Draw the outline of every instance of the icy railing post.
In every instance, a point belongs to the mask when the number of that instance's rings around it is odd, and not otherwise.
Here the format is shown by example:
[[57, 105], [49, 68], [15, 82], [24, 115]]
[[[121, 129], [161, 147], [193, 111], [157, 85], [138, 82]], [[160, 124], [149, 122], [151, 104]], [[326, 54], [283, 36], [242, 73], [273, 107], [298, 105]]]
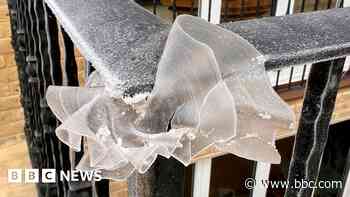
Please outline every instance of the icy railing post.
[[315, 183], [318, 179], [319, 170], [322, 159], [323, 152], [328, 138], [328, 131], [332, 114], [334, 109], [338, 88], [341, 79], [345, 58], [313, 64], [308, 79], [299, 125], [295, 140], [294, 149], [290, 165], [288, 180], [290, 185], [285, 193], [285, 197], [293, 197], [298, 196], [309, 197], [313, 196], [315, 188], [307, 187], [309, 188], [294, 188], [293, 185], [296, 181], [302, 181], [302, 180]]

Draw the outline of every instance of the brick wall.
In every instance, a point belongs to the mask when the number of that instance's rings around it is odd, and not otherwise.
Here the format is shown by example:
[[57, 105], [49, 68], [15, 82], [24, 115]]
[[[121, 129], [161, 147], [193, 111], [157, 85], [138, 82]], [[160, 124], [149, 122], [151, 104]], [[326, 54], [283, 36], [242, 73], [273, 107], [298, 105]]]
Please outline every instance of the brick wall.
[[[14, 58], [13, 50], [11, 44], [11, 37], [10, 24], [8, 12], [7, 1], [5, 0], [0, 0], [0, 143], [5, 140], [11, 137], [19, 135], [23, 135], [23, 125], [24, 121], [23, 113], [20, 102], [20, 93], [17, 70], [16, 64]], [[76, 49], [77, 58], [77, 62], [79, 66], [79, 78], [82, 84], [84, 74], [83, 70], [84, 60]], [[63, 39], [60, 39], [61, 44]], [[62, 56], [63, 59], [63, 52], [61, 52]]]
[[11, 136], [15, 136], [23, 133], [23, 114], [22, 109], [20, 104], [19, 89], [19, 85], [17, 73], [17, 68], [14, 60], [14, 56], [11, 44], [11, 38], [10, 25], [8, 13], [7, 2], [6, 0], [0, 0], [0, 138], [7, 138]]

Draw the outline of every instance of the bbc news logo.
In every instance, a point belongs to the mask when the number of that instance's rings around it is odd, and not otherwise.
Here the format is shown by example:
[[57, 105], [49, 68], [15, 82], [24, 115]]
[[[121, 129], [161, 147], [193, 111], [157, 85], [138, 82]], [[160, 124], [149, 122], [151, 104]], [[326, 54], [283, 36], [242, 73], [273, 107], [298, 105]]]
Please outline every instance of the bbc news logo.
[[75, 182], [82, 181], [98, 181], [102, 180], [101, 171], [97, 170], [87, 171], [77, 170], [61, 171], [57, 172], [56, 169], [44, 169], [38, 170], [40, 169], [8, 169], [8, 182], [11, 183], [40, 183], [38, 182], [45, 183], [55, 183], [58, 181], [71, 181]]

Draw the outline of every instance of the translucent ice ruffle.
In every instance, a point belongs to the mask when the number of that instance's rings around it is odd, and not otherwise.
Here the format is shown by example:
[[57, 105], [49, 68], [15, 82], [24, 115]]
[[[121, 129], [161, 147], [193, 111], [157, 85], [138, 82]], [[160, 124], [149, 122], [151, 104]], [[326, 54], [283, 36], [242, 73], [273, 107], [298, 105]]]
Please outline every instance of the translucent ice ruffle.
[[240, 36], [195, 17], [182, 15], [174, 22], [158, 67], [155, 84], [152, 92], [135, 95], [131, 98], [126, 98], [105, 87], [106, 82], [99, 75], [99, 69], [90, 77], [86, 87], [68, 87], [50, 86], [47, 92], [47, 99], [49, 106], [62, 123], [55, 131], [59, 139], [76, 151], [80, 151], [84, 140], [84, 155], [77, 167], [84, 170], [101, 169], [103, 177], [115, 179], [125, 179], [133, 172], [145, 173], [159, 155], [169, 158], [174, 157], [185, 165], [190, 164], [193, 157], [207, 148], [214, 146], [223, 152], [234, 154], [248, 159], [272, 163], [280, 163], [280, 156], [274, 145], [276, 130], [289, 130], [291, 125], [294, 121], [294, 115], [292, 111], [274, 91], [269, 82], [264, 66], [264, 58], [256, 49]]

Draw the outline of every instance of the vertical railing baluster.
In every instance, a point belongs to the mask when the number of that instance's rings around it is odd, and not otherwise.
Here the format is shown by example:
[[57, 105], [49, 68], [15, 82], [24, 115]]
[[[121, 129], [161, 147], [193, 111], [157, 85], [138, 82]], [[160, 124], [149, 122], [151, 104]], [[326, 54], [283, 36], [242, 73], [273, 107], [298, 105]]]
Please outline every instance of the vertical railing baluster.
[[[40, 107], [40, 118], [42, 126], [43, 134], [43, 143], [45, 147], [45, 151], [47, 159], [46, 168], [52, 168], [58, 171], [61, 169], [59, 165], [58, 166], [53, 153], [54, 148], [53, 139], [55, 139], [54, 131], [55, 127], [56, 119], [48, 107], [45, 96], [47, 86], [49, 85], [47, 81], [47, 76], [44, 69], [48, 66], [48, 57], [46, 51], [48, 48], [46, 29], [46, 24], [44, 8], [44, 2], [41, 0], [34, 0], [34, 9], [36, 24], [35, 35], [37, 52], [36, 53], [37, 60], [36, 74], [39, 80], [37, 87], [39, 91], [40, 101], [39, 99]], [[59, 181], [54, 184], [47, 184], [50, 196], [59, 196], [63, 194], [62, 185]]]
[[171, 0], [172, 4], [172, 11], [173, 17], [173, 21], [176, 19], [177, 13], [176, 0]]
[[319, 0], [315, 0], [314, 9], [314, 10], [318, 10], [319, 2]]
[[[288, 15], [293, 13], [294, 5], [294, 0], [277, 0], [274, 10], [274, 16], [279, 16]], [[281, 70], [278, 70], [276, 74], [276, 79], [275, 88], [278, 88], [280, 80]], [[288, 88], [290, 88], [292, 80], [294, 68], [292, 67], [291, 69], [289, 81], [288, 86]], [[305, 2], [305, 0], [301, 0], [304, 2]]]
[[[7, 3], [8, 4], [9, 16], [11, 25], [10, 27], [11, 33], [16, 33], [16, 31], [18, 28], [18, 5], [16, 0], [8, 0]], [[16, 41], [17, 40], [13, 39], [11, 41], [12, 46], [16, 48], [17, 49]]]
[[69, 86], [79, 86], [78, 73], [77, 63], [76, 62], [74, 49], [74, 45], [68, 35], [63, 28], [61, 28], [61, 32], [63, 39], [63, 50], [64, 54], [63, 63], [64, 70], [65, 72], [63, 74], [65, 80], [64, 81], [64, 85]]
[[[106, 179], [103, 179], [97, 182], [94, 182], [93, 180], [93, 189], [94, 189], [96, 194], [98, 195], [93, 197], [109, 197], [110, 190], [109, 183], [110, 181]], [[78, 195], [77, 197], [82, 197]]]
[[307, 65], [304, 65], [303, 68], [301, 79], [303, 82], [305, 79], [305, 77]]
[[277, 88], [279, 84], [279, 81], [281, 70], [278, 70], [276, 76], [276, 80], [275, 87]]
[[289, 15], [293, 13], [294, 4], [294, 0], [288, 0], [288, 4], [286, 13], [285, 14], [285, 15]]
[[239, 14], [240, 19], [244, 19], [243, 18], [245, 14], [245, 0], [240, 0], [240, 16]]
[[261, 17], [260, 12], [260, 0], [256, 0], [256, 18], [257, 18]]
[[86, 60], [85, 61], [84, 66], [85, 72], [85, 76], [86, 80], [87, 78], [94, 70], [93, 66], [92, 68], [92, 63]]
[[225, 0], [224, 3], [224, 20], [225, 22], [228, 21], [229, 7], [229, 0]]
[[332, 0], [328, 0], [327, 7], [327, 9], [330, 9], [332, 4]]
[[157, 8], [158, 0], [153, 0], [153, 14], [155, 14], [156, 16], [157, 12]]
[[271, 164], [267, 163], [260, 162], [256, 162], [255, 173], [255, 175], [254, 180], [256, 181], [256, 185], [253, 190], [251, 194], [251, 197], [265, 197], [267, 192], [267, 190], [268, 188], [263, 185], [263, 182], [269, 180], [269, 177], [271, 168]]
[[292, 88], [291, 87], [293, 76], [294, 71], [294, 67], [291, 67], [289, 79], [288, 84], [288, 89]]
[[276, 16], [279, 16], [288, 15], [292, 13], [293, 13], [294, 4], [294, 0], [279, 0], [277, 1], [276, 10]]
[[275, 16], [276, 12], [276, 8], [277, 2], [276, 0], [271, 0], [271, 3], [270, 16]]
[[210, 12], [210, 22], [215, 24], [219, 24], [221, 20], [221, 12], [222, 4], [222, 0], [214, 0], [216, 1], [211, 1]]
[[[49, 85], [62, 85], [62, 73], [60, 63], [60, 55], [58, 39], [57, 20], [56, 22], [55, 18], [48, 8], [43, 0], [41, 0], [40, 3], [43, 20], [43, 24], [41, 40], [43, 45], [42, 48], [42, 58], [41, 72], [43, 77], [44, 89], [44, 93], [41, 104], [42, 110], [42, 117], [45, 127], [45, 134], [46, 134], [51, 146], [51, 153], [53, 157], [54, 167], [57, 171], [64, 170], [63, 158], [68, 156], [67, 152], [63, 152], [61, 148], [62, 145], [56, 137], [54, 132], [58, 122], [52, 113], [47, 104], [45, 96], [46, 90]], [[64, 181], [58, 181], [57, 184], [58, 196], [67, 196], [68, 186]]]
[[209, 197], [210, 187], [211, 173], [212, 163], [212, 159], [210, 158], [206, 159], [202, 159], [195, 163], [194, 175], [193, 192], [193, 197]]
[[[39, 162], [41, 161], [41, 153], [34, 140], [34, 136], [33, 113], [33, 108], [31, 95], [30, 88], [28, 82], [29, 75], [27, 75], [26, 68], [27, 64], [26, 60], [27, 48], [25, 38], [26, 36], [24, 15], [25, 9], [23, 0], [16, 0], [16, 15], [11, 15], [15, 12], [10, 12], [11, 21], [11, 25], [17, 28], [12, 28], [12, 37], [13, 41], [12, 43], [15, 49], [15, 59], [18, 66], [18, 76], [20, 81], [21, 93], [21, 102], [24, 109], [25, 124], [24, 125], [24, 131], [28, 146], [29, 155], [31, 160], [32, 166], [35, 167], [39, 166]], [[10, 7], [14, 1], [9, 1], [9, 6], [10, 10], [14, 7]]]
[[301, 5], [300, 12], [304, 12], [305, 10], [305, 4], [306, 0], [302, 0], [301, 3]]
[[[33, 18], [34, 13], [33, 12], [33, 0], [29, 0], [24, 2], [25, 11], [24, 9], [25, 22], [26, 26], [25, 31], [27, 48], [26, 61], [27, 61], [26, 70], [28, 76], [29, 88], [31, 93], [33, 114], [32, 120], [34, 137], [33, 141], [36, 147], [40, 153], [40, 161], [38, 162], [38, 166], [33, 168], [37, 168], [40, 170], [46, 167], [46, 159], [45, 148], [46, 144], [43, 141], [43, 130], [41, 126], [42, 124], [40, 118], [40, 97], [38, 89], [38, 84], [40, 79], [38, 78], [37, 74], [38, 60], [36, 56], [36, 42], [34, 36], [35, 21]], [[48, 195], [48, 189], [47, 184], [39, 183], [37, 184], [39, 196], [44, 196]]]
[[336, 8], [342, 8], [343, 6], [343, 2], [345, 1], [341, 0], [336, 0]]
[[[191, 5], [191, 15], [196, 16], [195, 9], [195, 2], [196, 4], [195, 0], [192, 0]], [[197, 8], [198, 6], [198, 1], [197, 3]]]
[[200, 0], [199, 3], [198, 16], [204, 19], [205, 20], [209, 21], [209, 14], [210, 4], [210, 0]]
[[[292, 158], [290, 165], [288, 181], [291, 187], [297, 181], [317, 181], [322, 156], [328, 137], [328, 131], [332, 113], [334, 108], [338, 87], [341, 77], [344, 64], [345, 58], [313, 64], [308, 79], [301, 115], [299, 122], [299, 127], [296, 136]], [[308, 197], [313, 195], [314, 189], [312, 188], [302, 188], [288, 187], [285, 197], [292, 197], [297, 196]]]
[[[34, 117], [32, 97], [30, 96], [32, 95], [29, 83], [28, 83], [30, 75], [29, 77], [27, 70], [28, 62], [27, 64], [26, 58], [28, 53], [27, 48], [28, 50], [26, 39], [27, 39], [27, 35], [26, 12], [27, 6], [25, 5], [26, 1], [20, 0], [15, 1], [13, 0], [9, 0], [8, 3], [10, 12], [10, 16], [12, 35], [12, 44], [15, 50], [15, 58], [17, 66], [18, 75], [20, 83], [19, 83], [21, 90], [21, 103], [23, 107], [24, 111], [24, 116], [25, 120], [24, 127], [24, 131], [27, 142], [29, 154], [31, 162], [33, 168], [39, 168], [42, 160], [41, 150], [39, 145], [35, 140], [35, 127], [33, 117]], [[41, 186], [37, 185], [37, 188], [41, 191]], [[40, 194], [43, 192], [38, 192], [39, 196], [43, 196]]]

